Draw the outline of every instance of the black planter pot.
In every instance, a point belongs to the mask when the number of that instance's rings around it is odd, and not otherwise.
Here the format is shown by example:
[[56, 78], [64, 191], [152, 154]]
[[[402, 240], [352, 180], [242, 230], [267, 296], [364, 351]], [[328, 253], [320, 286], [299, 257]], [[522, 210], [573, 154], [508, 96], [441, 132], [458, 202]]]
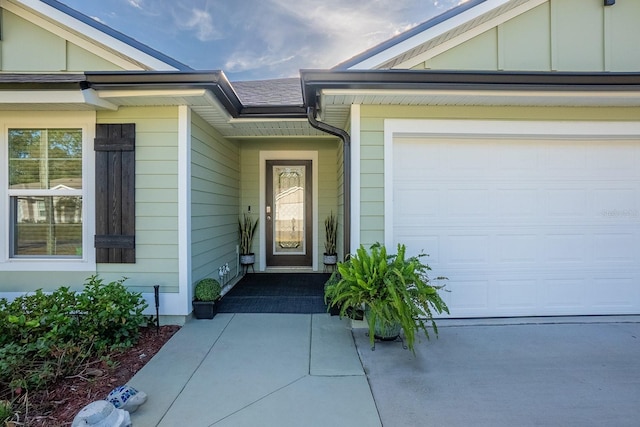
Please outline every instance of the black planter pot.
[[216, 302], [208, 301], [193, 301], [193, 313], [195, 318], [200, 319], [212, 319], [217, 312], [217, 306]]
[[240, 257], [240, 261], [241, 265], [251, 265], [255, 263], [255, 254], [253, 253], [249, 253], [251, 254], [241, 254]]

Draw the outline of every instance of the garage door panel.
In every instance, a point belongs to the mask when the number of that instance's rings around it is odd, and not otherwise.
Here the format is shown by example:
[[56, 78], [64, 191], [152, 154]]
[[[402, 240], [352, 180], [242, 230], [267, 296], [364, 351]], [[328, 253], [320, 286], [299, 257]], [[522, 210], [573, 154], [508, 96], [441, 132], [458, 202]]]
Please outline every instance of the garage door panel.
[[443, 251], [446, 255], [446, 266], [454, 266], [487, 265], [489, 261], [489, 235], [450, 235], [442, 240], [445, 246]]
[[[393, 186], [393, 241], [407, 244], [409, 253], [429, 252], [427, 261], [433, 268], [433, 275], [449, 276], [448, 288], [453, 292], [444, 294], [454, 317], [604, 314], [640, 314], [640, 141], [554, 141], [429, 140], [425, 138], [405, 147], [400, 139], [394, 143]], [[407, 157], [434, 159], [432, 168], [421, 167], [419, 179], [405, 166], [403, 159]]]
[[488, 281], [476, 280], [459, 280], [453, 285], [446, 284], [451, 291], [442, 293], [443, 298], [449, 307], [454, 307], [470, 315], [484, 313], [489, 309], [489, 285]]
[[507, 217], [525, 217], [529, 218], [536, 214], [540, 207], [540, 203], [538, 199], [538, 190], [534, 188], [521, 187], [517, 188], [512, 187], [507, 188], [503, 186], [496, 189], [492, 196], [492, 206], [494, 207], [492, 214], [496, 216]]
[[637, 280], [632, 277], [598, 277], [594, 279], [594, 307], [610, 309], [613, 311], [624, 311], [634, 307], [638, 302], [638, 285]]
[[609, 222], [614, 222], [630, 218], [638, 218], [640, 215], [638, 195], [638, 190], [631, 188], [623, 188], [628, 184], [624, 183], [614, 183], [606, 187], [594, 190], [594, 207], [591, 213], [594, 216], [609, 220]]
[[445, 204], [446, 212], [451, 217], [488, 216], [490, 212], [489, 194], [489, 190], [482, 188], [460, 188], [458, 189], [450, 189], [446, 193]]
[[541, 251], [544, 255], [543, 259], [545, 263], [551, 266], [561, 264], [569, 267], [576, 264], [583, 265], [587, 264], [586, 250], [588, 241], [585, 235], [575, 234], [549, 234], [544, 237]]
[[456, 141], [443, 150], [441, 157], [443, 161], [441, 166], [445, 169], [453, 171], [470, 170], [483, 170], [491, 160], [491, 153], [482, 144], [478, 144], [476, 141]]
[[503, 279], [495, 281], [495, 288], [492, 293], [495, 299], [495, 305], [498, 310], [513, 312], [517, 310], [528, 309], [531, 311], [537, 306], [538, 292], [537, 280], [532, 280]]
[[539, 262], [539, 256], [540, 252], [537, 246], [538, 240], [538, 236], [531, 234], [502, 234], [496, 236], [496, 242], [497, 262], [502, 268], [524, 266], [530, 266]]
[[585, 284], [586, 277], [576, 276], [576, 279], [543, 279], [541, 285], [542, 292], [541, 299], [541, 306], [550, 308], [552, 313], [554, 311], [569, 312], [579, 312], [587, 303], [587, 296], [584, 291], [589, 288]]
[[570, 217], [579, 218], [585, 216], [587, 213], [587, 198], [588, 190], [581, 188], [551, 188], [546, 190], [547, 198], [547, 210], [549, 217]]
[[608, 267], [620, 266], [624, 264], [631, 266], [638, 261], [638, 250], [635, 244], [639, 236], [629, 233], [603, 233], [601, 234], [595, 234], [593, 240], [594, 263], [601, 265], [605, 268]]

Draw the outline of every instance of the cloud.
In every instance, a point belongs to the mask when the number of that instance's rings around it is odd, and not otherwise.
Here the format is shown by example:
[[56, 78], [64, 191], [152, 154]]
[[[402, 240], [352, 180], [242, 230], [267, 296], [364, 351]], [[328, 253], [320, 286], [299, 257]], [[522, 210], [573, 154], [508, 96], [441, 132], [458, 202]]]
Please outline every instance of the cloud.
[[142, 10], [142, 0], [127, 0], [128, 4], [133, 7], [138, 9]]
[[221, 35], [214, 27], [212, 16], [205, 10], [194, 8], [190, 10], [190, 15], [184, 20], [178, 20], [177, 24], [182, 28], [195, 31], [197, 39], [203, 42], [219, 39]]

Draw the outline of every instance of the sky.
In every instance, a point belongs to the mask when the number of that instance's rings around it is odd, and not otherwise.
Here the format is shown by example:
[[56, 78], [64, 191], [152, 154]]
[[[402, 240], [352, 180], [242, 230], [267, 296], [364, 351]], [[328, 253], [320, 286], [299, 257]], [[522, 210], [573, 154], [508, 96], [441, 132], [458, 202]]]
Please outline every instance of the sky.
[[297, 76], [300, 69], [323, 69], [330, 68], [465, 1], [461, 0], [58, 0], [70, 7], [119, 31], [197, 70], [223, 70], [231, 81], [266, 79]]

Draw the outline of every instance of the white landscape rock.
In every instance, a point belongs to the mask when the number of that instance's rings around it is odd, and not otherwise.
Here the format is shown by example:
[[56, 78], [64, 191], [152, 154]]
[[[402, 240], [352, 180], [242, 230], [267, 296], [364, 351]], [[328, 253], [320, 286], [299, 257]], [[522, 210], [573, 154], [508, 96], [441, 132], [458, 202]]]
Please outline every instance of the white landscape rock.
[[135, 412], [139, 406], [146, 402], [147, 397], [146, 393], [139, 391], [128, 385], [124, 385], [116, 388], [110, 392], [106, 399], [108, 401], [113, 404], [116, 408], [125, 410], [131, 413]]
[[91, 403], [86, 406], [77, 414], [72, 423], [71, 427], [83, 427], [87, 426], [96, 427], [131, 427], [131, 422], [129, 412], [121, 409], [117, 409], [112, 403], [104, 400], [99, 400]]

